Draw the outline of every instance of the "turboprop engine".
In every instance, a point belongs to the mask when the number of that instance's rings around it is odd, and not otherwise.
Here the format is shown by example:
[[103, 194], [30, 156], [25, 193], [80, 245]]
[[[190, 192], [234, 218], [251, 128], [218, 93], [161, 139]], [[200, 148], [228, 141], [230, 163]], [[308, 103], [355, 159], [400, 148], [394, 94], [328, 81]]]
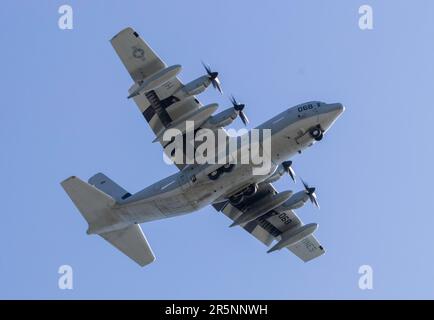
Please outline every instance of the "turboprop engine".
[[294, 182], [296, 182], [295, 173], [293, 169], [292, 168], [292, 161], [284, 161], [277, 167], [275, 171], [271, 176], [267, 178], [266, 182], [272, 183], [280, 179], [283, 175], [288, 174]]
[[185, 95], [190, 96], [197, 95], [205, 91], [207, 87], [212, 83], [213, 87], [221, 93], [223, 93], [222, 91], [220, 82], [218, 78], [218, 72], [213, 72], [209, 66], [203, 63], [202, 63], [207, 73], [207, 75], [202, 76], [188, 83], [181, 88]]
[[310, 187], [307, 183], [302, 180], [301, 180], [304, 186], [305, 190], [295, 193], [290, 199], [281, 205], [286, 209], [290, 209], [290, 210], [299, 208], [301, 207], [309, 200], [318, 208], [320, 207], [319, 206], [315, 192], [316, 188], [314, 187]]
[[249, 121], [244, 111], [245, 105], [246, 104], [238, 103], [233, 95], [231, 98], [232, 107], [225, 110], [211, 117], [203, 127], [206, 128], [212, 128], [225, 127], [229, 125], [238, 117], [240, 118], [244, 125], [247, 125]]

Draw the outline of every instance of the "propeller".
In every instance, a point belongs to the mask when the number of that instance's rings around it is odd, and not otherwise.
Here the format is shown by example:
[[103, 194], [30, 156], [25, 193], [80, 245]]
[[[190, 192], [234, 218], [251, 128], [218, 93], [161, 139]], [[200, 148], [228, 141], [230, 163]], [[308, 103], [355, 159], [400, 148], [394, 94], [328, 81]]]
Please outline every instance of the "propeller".
[[284, 169], [289, 175], [294, 182], [296, 182], [295, 173], [291, 166], [292, 166], [292, 161], [284, 161], [282, 164], [282, 165]]
[[245, 104], [241, 104], [237, 102], [234, 96], [232, 95], [230, 99], [231, 102], [235, 111], [237, 111], [239, 116], [245, 126], [246, 125], [250, 122], [249, 121], [246, 115], [243, 111], [244, 107], [245, 109]]
[[319, 203], [318, 205], [317, 197], [315, 193], [315, 187], [309, 187], [309, 186], [306, 182], [301, 179], [302, 182], [304, 186], [306, 192], [309, 197], [310, 201], [318, 208], [319, 208]]
[[206, 71], [209, 79], [211, 82], [214, 88], [215, 89], [216, 89], [222, 94], [223, 92], [221, 86], [220, 80], [218, 78], [218, 72], [212, 71], [210, 67], [203, 62], [202, 63], [202, 64]]

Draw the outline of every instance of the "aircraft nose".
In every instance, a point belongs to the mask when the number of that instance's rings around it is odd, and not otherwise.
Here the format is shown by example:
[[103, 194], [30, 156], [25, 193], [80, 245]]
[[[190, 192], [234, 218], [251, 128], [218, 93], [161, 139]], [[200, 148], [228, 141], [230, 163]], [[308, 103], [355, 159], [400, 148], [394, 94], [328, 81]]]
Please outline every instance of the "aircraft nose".
[[345, 107], [340, 103], [336, 103], [332, 104], [330, 109], [331, 109], [332, 112], [336, 113], [336, 117], [337, 116], [341, 114], [345, 111]]
[[345, 107], [340, 103], [331, 103], [333, 104], [328, 104], [325, 109], [325, 113], [330, 117], [334, 119], [338, 118], [345, 110]]
[[340, 115], [345, 111], [345, 107], [340, 103], [332, 103], [324, 106], [323, 111], [319, 116], [319, 120], [322, 128], [324, 129], [322, 130], [328, 130]]

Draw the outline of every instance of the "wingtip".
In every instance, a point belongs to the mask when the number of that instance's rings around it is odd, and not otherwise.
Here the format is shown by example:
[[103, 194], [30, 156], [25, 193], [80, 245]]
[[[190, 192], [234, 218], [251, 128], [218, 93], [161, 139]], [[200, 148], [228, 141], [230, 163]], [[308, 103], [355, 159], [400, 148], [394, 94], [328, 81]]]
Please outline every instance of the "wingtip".
[[146, 258], [137, 259], [133, 259], [140, 267], [144, 267], [153, 263], [156, 259], [156, 257], [151, 248], [150, 250], [150, 255], [147, 255]]
[[135, 33], [135, 31], [132, 27], [128, 26], [129, 27], [126, 27], [121, 30], [110, 39], [110, 41], [112, 41], [120, 35], [124, 33]]
[[74, 176], [71, 176], [67, 178], [60, 182], [60, 183], [62, 186], [69, 181], [77, 178], [77, 177], [73, 175]]
[[268, 254], [273, 252], [279, 250], [278, 248], [274, 247], [273, 247], [267, 251]]
[[140, 267], [144, 267], [152, 263], [156, 260], [155, 256], [153, 256], [152, 259], [150, 259], [146, 261], [136, 261]]

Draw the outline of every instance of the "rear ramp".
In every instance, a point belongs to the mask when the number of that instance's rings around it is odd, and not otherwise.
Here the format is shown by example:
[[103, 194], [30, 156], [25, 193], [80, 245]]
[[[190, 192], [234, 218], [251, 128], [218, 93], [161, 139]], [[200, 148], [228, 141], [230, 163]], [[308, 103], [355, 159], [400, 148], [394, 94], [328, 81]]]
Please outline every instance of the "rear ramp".
[[[107, 191], [111, 191], [113, 196], [106, 193], [96, 187], [73, 176], [63, 181], [61, 184], [64, 189], [85, 219], [89, 225], [88, 234], [94, 233], [99, 235], [141, 266], [144, 266], [153, 262], [155, 257], [149, 244], [139, 225], [133, 224], [126, 224], [121, 218], [118, 210], [114, 209], [116, 202], [116, 198], [121, 194], [126, 194], [125, 190], [118, 186], [111, 180], [104, 176], [107, 180], [102, 184]], [[99, 178], [102, 178], [101, 173]]]

